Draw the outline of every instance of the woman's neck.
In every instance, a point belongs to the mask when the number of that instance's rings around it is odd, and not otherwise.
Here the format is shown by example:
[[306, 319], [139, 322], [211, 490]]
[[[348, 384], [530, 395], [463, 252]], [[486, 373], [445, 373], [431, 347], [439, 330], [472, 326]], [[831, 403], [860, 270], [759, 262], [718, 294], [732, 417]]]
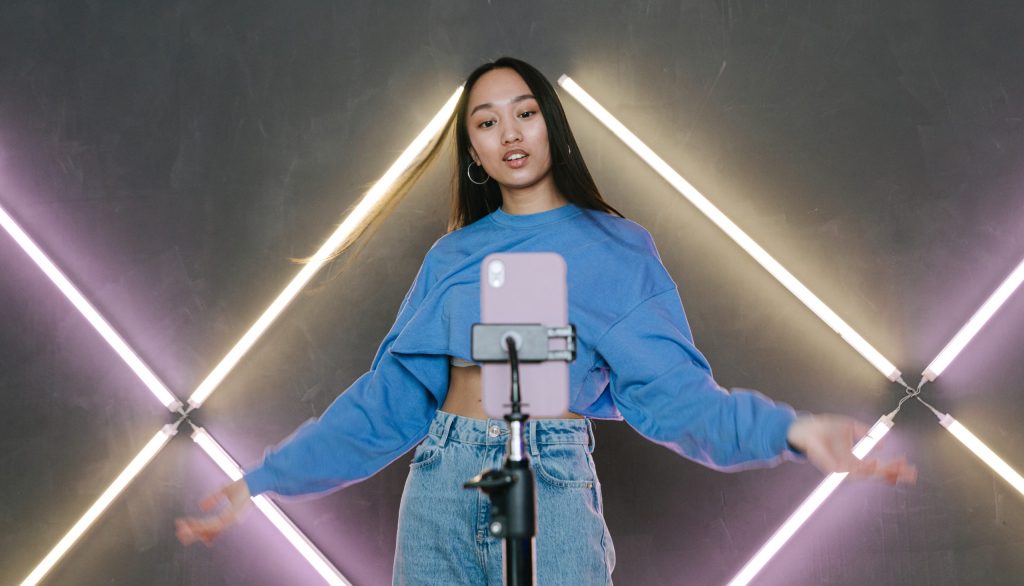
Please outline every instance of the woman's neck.
[[516, 190], [502, 189], [502, 208], [504, 212], [513, 215], [523, 215], [539, 213], [561, 207], [569, 203], [568, 200], [553, 185], [538, 185], [531, 189]]

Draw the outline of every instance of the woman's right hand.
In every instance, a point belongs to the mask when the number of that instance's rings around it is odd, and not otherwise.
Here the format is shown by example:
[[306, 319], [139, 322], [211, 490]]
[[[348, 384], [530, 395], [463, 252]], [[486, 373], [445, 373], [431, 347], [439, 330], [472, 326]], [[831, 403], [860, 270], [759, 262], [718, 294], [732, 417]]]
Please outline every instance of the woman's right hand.
[[208, 546], [222, 532], [239, 521], [247, 510], [251, 501], [251, 496], [247, 485], [242, 478], [221, 488], [202, 499], [200, 506], [203, 511], [210, 512], [220, 506], [219, 512], [203, 517], [191, 517], [179, 518], [175, 520], [176, 534], [180, 542], [185, 545], [189, 545], [197, 541], [201, 541]]
[[917, 479], [917, 468], [901, 458], [890, 461], [883, 461], [873, 458], [860, 459], [852, 454], [852, 450], [855, 440], [866, 435], [869, 430], [868, 426], [854, 419], [839, 415], [807, 415], [799, 415], [788, 430], [787, 439], [790, 445], [806, 456], [808, 460], [824, 473], [843, 472], [851, 473], [853, 477], [874, 477], [882, 479], [890, 484], [905, 483], [914, 484]]

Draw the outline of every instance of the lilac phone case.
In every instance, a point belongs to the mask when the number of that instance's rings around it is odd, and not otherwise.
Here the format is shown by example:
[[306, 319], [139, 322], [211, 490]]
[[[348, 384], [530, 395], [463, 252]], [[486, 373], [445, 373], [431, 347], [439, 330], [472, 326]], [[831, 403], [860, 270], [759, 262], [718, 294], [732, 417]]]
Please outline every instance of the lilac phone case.
[[[481, 265], [481, 323], [538, 324], [549, 326], [564, 326], [568, 324], [568, 304], [565, 260], [557, 253], [499, 253], [486, 256]], [[524, 412], [533, 416], [556, 417], [567, 412], [569, 401], [568, 392], [569, 364], [564, 361], [549, 361], [538, 363], [520, 363], [520, 386]], [[482, 389], [484, 410], [489, 417], [501, 418], [509, 411], [510, 397], [510, 372], [508, 363], [484, 363], [482, 367]], [[562, 338], [550, 341], [549, 349], [564, 349], [566, 344]]]

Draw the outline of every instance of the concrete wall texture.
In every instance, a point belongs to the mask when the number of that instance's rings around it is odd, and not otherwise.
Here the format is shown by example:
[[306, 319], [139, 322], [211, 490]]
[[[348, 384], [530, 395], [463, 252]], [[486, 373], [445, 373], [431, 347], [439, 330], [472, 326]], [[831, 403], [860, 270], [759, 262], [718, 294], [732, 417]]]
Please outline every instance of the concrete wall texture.
[[[507, 54], [532, 62], [553, 79], [568, 73], [916, 382], [922, 369], [1024, 256], [1024, 39], [1024, 7], [1010, 2], [796, 0], [783, 2], [704, 0], [601, 2], [327, 2], [89, 2], [13, 0], [0, 8], [0, 204], [23, 225], [178, 396], [185, 398], [298, 269], [290, 259], [312, 253], [476, 64]], [[6, 234], [0, 236], [0, 584], [21, 581], [170, 416]], [[848, 413], [869, 422], [892, 409], [904, 392], [873, 369], [567, 95], [561, 95], [584, 155], [608, 201], [651, 231], [684, 301], [695, 337], [723, 386], [754, 388], [803, 410]], [[1024, 574], [1024, 498], [961, 447], [920, 404], [907, 403], [880, 454], [905, 455], [921, 469], [916, 486], [846, 483], [763, 572], [760, 584], [1013, 584]], [[325, 271], [263, 338], [195, 417], [244, 465], [318, 413], [366, 369], [429, 245], [444, 232], [450, 191], [447, 159], [432, 168], [357, 248]], [[598, 422], [596, 459], [618, 557], [615, 579], [620, 584], [718, 584], [725, 583], [822, 478], [811, 466], [795, 464], [736, 474], [713, 473], [646, 441], [621, 422]], [[226, 479], [182, 432], [133, 483], [48, 577], [47, 584], [315, 584], [320, 580], [257, 513], [211, 548], [179, 546], [172, 521]], [[1017, 292], [923, 397], [963, 421], [1018, 470], [1024, 469], [1023, 293]], [[281, 505], [355, 584], [388, 583], [406, 456], [362, 484], [319, 498]]]

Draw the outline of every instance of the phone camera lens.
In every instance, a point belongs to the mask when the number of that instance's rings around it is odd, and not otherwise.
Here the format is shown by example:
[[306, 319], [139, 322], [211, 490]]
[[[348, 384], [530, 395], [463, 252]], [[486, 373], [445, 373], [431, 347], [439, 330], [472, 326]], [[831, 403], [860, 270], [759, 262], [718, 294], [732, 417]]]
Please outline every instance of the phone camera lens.
[[495, 288], [502, 287], [505, 281], [505, 266], [503, 262], [499, 260], [494, 260], [489, 263], [487, 268], [488, 276], [488, 281], [491, 287]]

